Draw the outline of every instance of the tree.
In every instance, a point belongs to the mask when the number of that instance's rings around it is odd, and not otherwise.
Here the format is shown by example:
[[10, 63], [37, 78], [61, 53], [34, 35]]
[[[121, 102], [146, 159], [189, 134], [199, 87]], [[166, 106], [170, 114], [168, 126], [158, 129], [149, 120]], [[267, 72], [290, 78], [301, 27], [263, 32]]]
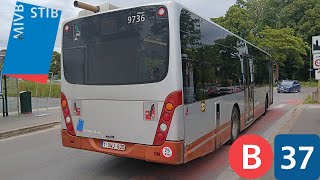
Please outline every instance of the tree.
[[50, 66], [50, 72], [51, 72], [55, 75], [60, 75], [61, 63], [61, 54], [55, 51], [53, 53], [52, 60]]
[[236, 5], [240, 5], [238, 6], [243, 7], [247, 6], [247, 1], [245, 0], [237, 0], [236, 3]]
[[311, 44], [311, 37], [315, 35], [319, 35], [320, 25], [319, 20], [320, 14], [319, 16], [320, 8], [320, 1], [318, 0], [294, 0], [293, 2], [283, 7], [283, 9], [279, 12], [280, 22], [283, 28], [284, 27], [289, 27], [295, 29], [295, 31], [298, 35], [302, 36], [305, 41], [309, 44]]
[[242, 8], [238, 5], [232, 5], [228, 10], [225, 16], [217, 18], [212, 18], [211, 20], [226, 28], [232, 32], [242, 37], [249, 39], [251, 38], [250, 35], [251, 31], [254, 27], [254, 23], [252, 20], [250, 15], [246, 9]]
[[312, 9], [315, 7], [316, 3], [317, 0], [296, 0], [286, 6], [281, 10], [279, 14], [282, 25], [282, 27], [289, 27], [295, 29], [297, 28], [298, 24], [303, 18], [305, 16], [305, 12], [310, 9]]
[[243, 37], [250, 42], [256, 44], [263, 49], [266, 49], [279, 64], [283, 68], [280, 68], [280, 75], [284, 78], [294, 78], [303, 80], [307, 80], [308, 67], [309, 63], [309, 52], [311, 44], [311, 37], [320, 34], [320, 0], [237, 0], [236, 4], [230, 7], [225, 16], [217, 18], [212, 18], [212, 20], [234, 33]]
[[317, 3], [315, 7], [311, 9], [306, 10], [305, 13], [305, 14], [299, 22], [297, 28], [297, 29], [299, 33], [304, 39], [306, 41], [310, 44], [311, 44], [312, 38], [312, 36], [319, 35], [320, 35], [320, 20], [319, 22], [320, 16], [320, 2], [318, 3]]
[[255, 25], [253, 32], [255, 34], [261, 31], [266, 27], [270, 27], [275, 28], [279, 27], [279, 18], [277, 14], [278, 8], [278, 6], [275, 6], [274, 2], [273, 2], [269, 0], [248, 0], [246, 8], [248, 11]]
[[281, 67], [280, 71], [280, 75], [284, 78], [299, 78], [296, 73], [304, 64], [304, 58], [307, 54], [308, 46], [303, 40], [303, 39], [294, 35], [294, 29], [288, 28], [278, 29], [266, 28], [265, 30], [261, 31], [255, 41], [258, 46], [266, 50], [279, 65]]

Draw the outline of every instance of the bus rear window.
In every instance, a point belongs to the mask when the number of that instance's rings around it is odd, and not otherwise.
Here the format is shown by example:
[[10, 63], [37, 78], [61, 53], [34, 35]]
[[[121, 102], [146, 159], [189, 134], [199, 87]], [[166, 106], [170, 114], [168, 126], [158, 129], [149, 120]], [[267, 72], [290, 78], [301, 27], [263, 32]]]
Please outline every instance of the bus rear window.
[[83, 18], [72, 21], [66, 24], [70, 28], [65, 28], [63, 39], [63, 49], [62, 47], [64, 75], [67, 82], [74, 84], [97, 85], [123, 85], [153, 83], [162, 81], [166, 76], [168, 71], [169, 57], [169, 24], [167, 16], [158, 17], [157, 10], [163, 6], [148, 6], [131, 9], [107, 13]]

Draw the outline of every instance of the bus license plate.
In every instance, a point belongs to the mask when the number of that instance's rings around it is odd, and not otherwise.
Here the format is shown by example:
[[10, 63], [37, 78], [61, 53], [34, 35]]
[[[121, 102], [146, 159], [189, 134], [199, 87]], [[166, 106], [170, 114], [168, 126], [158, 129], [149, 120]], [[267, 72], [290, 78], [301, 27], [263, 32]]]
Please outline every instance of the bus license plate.
[[105, 148], [117, 150], [124, 151], [125, 149], [125, 144], [116, 143], [104, 141], [102, 143], [102, 147]]

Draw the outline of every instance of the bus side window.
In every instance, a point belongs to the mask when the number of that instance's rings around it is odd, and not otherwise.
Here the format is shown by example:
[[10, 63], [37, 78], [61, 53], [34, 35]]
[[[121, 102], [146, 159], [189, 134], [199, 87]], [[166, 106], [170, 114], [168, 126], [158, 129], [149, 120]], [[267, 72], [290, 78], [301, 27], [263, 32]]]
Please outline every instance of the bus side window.
[[216, 107], [216, 121], [220, 121], [221, 108], [220, 107], [220, 102], [216, 102], [215, 105], [216, 105], [215, 109]]

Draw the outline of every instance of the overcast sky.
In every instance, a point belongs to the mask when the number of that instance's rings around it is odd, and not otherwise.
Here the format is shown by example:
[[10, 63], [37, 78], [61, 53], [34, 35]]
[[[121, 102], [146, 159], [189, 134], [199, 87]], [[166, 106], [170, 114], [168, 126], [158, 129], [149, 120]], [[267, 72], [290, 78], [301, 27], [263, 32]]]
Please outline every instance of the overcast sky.
[[[226, 11], [230, 6], [234, 4], [236, 0], [175, 0], [181, 3], [188, 7], [189, 9], [194, 11], [200, 15], [209, 18], [214, 17], [218, 17], [224, 15]], [[60, 52], [61, 48], [61, 35], [60, 31], [61, 27], [61, 23], [65, 20], [76, 17], [80, 10], [73, 7], [73, 0], [19, 0], [19, 1], [46, 7], [50, 8], [54, 8], [62, 10], [62, 16], [60, 21], [60, 25], [55, 46], [55, 50]], [[0, 30], [0, 50], [5, 49], [7, 45], [13, 17], [14, 7], [16, 0], [1, 0], [0, 5], [0, 23], [1, 21]], [[125, 7], [143, 4], [155, 2], [160, 2], [164, 0], [80, 0], [93, 5], [97, 5], [105, 3], [110, 3], [115, 5], [119, 7]]]

